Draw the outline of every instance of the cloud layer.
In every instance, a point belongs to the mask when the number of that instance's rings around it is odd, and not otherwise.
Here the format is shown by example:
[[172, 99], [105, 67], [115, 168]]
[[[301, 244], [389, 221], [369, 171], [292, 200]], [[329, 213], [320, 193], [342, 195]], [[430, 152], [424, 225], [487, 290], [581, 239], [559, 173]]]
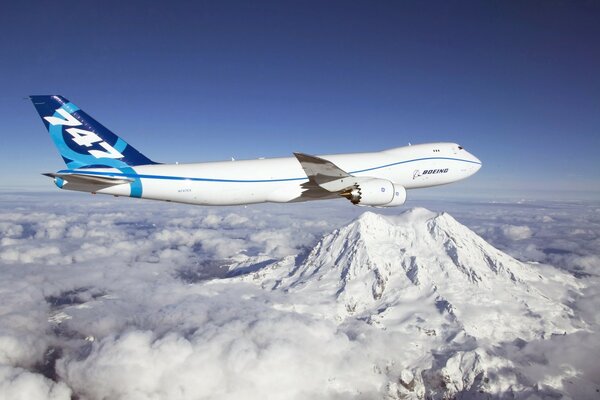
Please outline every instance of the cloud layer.
[[[228, 264], [268, 265], [272, 261], [305, 253], [324, 234], [352, 220], [364, 210], [336, 202], [225, 208], [208, 208], [101, 198], [60, 193], [60, 196], [5, 196], [0, 214], [0, 398], [69, 399], [73, 394], [87, 399], [294, 398], [380, 398], [384, 394], [395, 395], [412, 380], [423, 379], [410, 372], [431, 367], [431, 351], [407, 346], [412, 336], [404, 332], [386, 332], [358, 321], [333, 321], [300, 309], [286, 292], [266, 291], [249, 280], [209, 279], [228, 275]], [[520, 259], [554, 264], [576, 275], [586, 285], [580, 293], [572, 293], [571, 301], [581, 333], [523, 345], [508, 344], [498, 349], [517, 364], [535, 365], [522, 371], [532, 381], [549, 382], [558, 372], [559, 349], [566, 350], [578, 389], [564, 387], [565, 393], [593, 393], [599, 380], [593, 357], [598, 356], [597, 316], [600, 231], [600, 207], [588, 204], [458, 204], [433, 202], [424, 206], [434, 209], [443, 207], [494, 245]], [[390, 215], [403, 210], [383, 210]], [[537, 353], [542, 359], [530, 364]]]

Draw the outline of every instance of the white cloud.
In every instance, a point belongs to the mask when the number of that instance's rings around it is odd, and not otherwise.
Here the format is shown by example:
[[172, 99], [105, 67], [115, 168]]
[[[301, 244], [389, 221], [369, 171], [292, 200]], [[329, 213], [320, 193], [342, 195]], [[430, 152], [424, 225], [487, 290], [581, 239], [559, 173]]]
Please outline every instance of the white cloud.
[[336, 332], [335, 327], [323, 321], [312, 320], [295, 315], [262, 311], [257, 315], [250, 314], [236, 315], [234, 319], [211, 321], [187, 337], [172, 332], [159, 337], [148, 331], [127, 332], [117, 337], [108, 337], [94, 345], [92, 352], [84, 359], [64, 359], [59, 365], [59, 373], [74, 390], [91, 398], [132, 398], [139, 395], [145, 398], [189, 399], [194, 398], [228, 399], [235, 398], [255, 399], [272, 398], [276, 399], [327, 398], [337, 395], [347, 398], [359, 397], [360, 393], [376, 393], [379, 385], [383, 384], [383, 377], [373, 380], [374, 374], [372, 366], [365, 362], [357, 344], [351, 343], [345, 335]]
[[226, 226], [233, 227], [240, 226], [244, 226], [249, 224], [250, 220], [249, 218], [238, 214], [232, 213], [225, 216], [222, 221]]
[[515, 240], [521, 240], [530, 238], [532, 235], [531, 229], [527, 226], [505, 225], [501, 227], [503, 233], [508, 239]]
[[36, 400], [40, 399], [55, 400], [71, 400], [71, 391], [63, 382], [55, 383], [41, 375], [29, 372], [20, 368], [15, 368], [4, 365], [0, 365], [0, 398], [4, 399], [19, 400]]
[[[455, 372], [481, 359], [491, 363], [489, 353], [456, 352], [440, 337], [418, 332], [414, 325], [402, 332], [385, 331], [361, 321], [339, 321], [321, 316], [318, 310], [305, 309], [290, 293], [265, 291], [255, 284], [227, 280], [201, 281], [191, 285], [177, 274], [182, 269], [201, 269], [234, 257], [247, 263], [297, 254], [314, 245], [321, 235], [348, 222], [365, 210], [334, 202], [223, 208], [207, 208], [122, 200], [83, 200], [64, 209], [69, 193], [60, 193], [60, 201], [33, 199], [5, 206], [0, 218], [0, 398], [61, 399], [75, 395], [91, 400], [104, 398], [287, 398], [381, 398], [387, 394], [408, 393], [399, 379], [422, 381], [420, 372], [439, 362], [439, 370]], [[438, 203], [426, 207], [448, 209], [459, 220], [484, 236], [489, 242], [521, 259], [554, 264], [573, 272], [599, 273], [600, 219], [595, 207], [566, 205], [469, 205]], [[497, 373], [513, 376], [503, 382], [516, 382], [505, 390], [524, 390], [527, 386], [511, 368], [529, 367], [519, 371], [531, 385], [558, 376], [561, 348], [568, 352], [567, 362], [579, 373], [581, 387], [595, 391], [598, 384], [595, 345], [598, 341], [597, 294], [589, 288], [599, 281], [589, 276], [582, 293], [570, 298], [584, 332], [523, 345], [523, 350], [500, 346], [494, 351], [505, 352], [506, 364], [498, 364]], [[54, 376], [57, 383], [41, 375], [39, 368], [50, 346], [62, 349]], [[446, 364], [432, 357], [431, 346], [448, 346]], [[57, 314], [71, 317], [60, 323], [47, 320]], [[545, 354], [546, 364], [535, 362], [538, 353]], [[403, 210], [376, 210], [393, 216]], [[327, 310], [329, 302], [317, 306]]]
[[1, 235], [3, 238], [10, 237], [18, 237], [22, 235], [23, 233], [23, 226], [21, 225], [6, 221], [4, 222], [0, 222], [0, 231]]
[[36, 246], [32, 244], [27, 245], [17, 246], [10, 248], [10, 247], [0, 252], [0, 260], [9, 263], [22, 263], [24, 264], [31, 263], [42, 260], [49, 264], [63, 263], [67, 261], [61, 257], [56, 257], [62, 255], [59, 247], [52, 245]]

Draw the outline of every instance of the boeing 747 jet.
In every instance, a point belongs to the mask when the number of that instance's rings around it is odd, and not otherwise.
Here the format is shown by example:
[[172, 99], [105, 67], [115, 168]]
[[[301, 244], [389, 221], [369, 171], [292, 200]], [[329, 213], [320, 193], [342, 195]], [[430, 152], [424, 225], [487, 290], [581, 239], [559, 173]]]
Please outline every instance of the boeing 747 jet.
[[294, 157], [233, 161], [178, 164], [166, 164], [152, 161], [68, 100], [58, 95], [37, 95], [30, 98], [49, 132], [65, 163], [67, 168], [46, 175], [53, 179], [57, 187], [62, 189], [201, 205], [238, 205], [268, 202], [284, 203], [337, 198], [346, 198], [354, 205], [382, 207], [400, 206], [405, 203], [407, 190], [447, 184], [467, 178], [480, 170], [481, 161], [456, 143], [430, 143], [399, 147], [377, 152], [325, 155], [318, 156], [294, 152]]

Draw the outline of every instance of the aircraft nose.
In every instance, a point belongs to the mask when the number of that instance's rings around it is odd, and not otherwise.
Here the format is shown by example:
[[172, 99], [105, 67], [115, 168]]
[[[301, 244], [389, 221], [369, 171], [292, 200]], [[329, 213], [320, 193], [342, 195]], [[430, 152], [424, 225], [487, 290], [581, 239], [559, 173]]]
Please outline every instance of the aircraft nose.
[[477, 172], [482, 166], [482, 164], [481, 160], [474, 156], [473, 154], [469, 153], [472, 159], [473, 165], [474, 168], [473, 173]]

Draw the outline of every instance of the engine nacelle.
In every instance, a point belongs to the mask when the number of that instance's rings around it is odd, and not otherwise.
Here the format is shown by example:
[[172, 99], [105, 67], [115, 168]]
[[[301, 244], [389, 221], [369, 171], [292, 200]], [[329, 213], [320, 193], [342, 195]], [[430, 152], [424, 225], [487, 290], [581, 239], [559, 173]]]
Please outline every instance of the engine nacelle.
[[340, 194], [348, 199], [354, 204], [364, 206], [387, 207], [398, 206], [404, 204], [406, 197], [406, 191], [404, 187], [383, 179], [372, 178], [374, 179], [364, 180], [343, 192]]
[[405, 203], [407, 196], [406, 190], [403, 186], [395, 184], [393, 184], [394, 190], [394, 197], [391, 202], [381, 206], [379, 207], [394, 207], [403, 205]]

